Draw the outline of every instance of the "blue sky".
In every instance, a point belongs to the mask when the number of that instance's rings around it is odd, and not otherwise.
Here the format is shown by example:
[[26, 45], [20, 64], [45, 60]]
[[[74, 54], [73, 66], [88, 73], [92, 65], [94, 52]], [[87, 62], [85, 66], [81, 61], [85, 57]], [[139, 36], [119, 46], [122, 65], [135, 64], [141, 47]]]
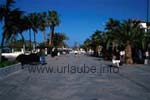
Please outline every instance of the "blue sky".
[[[66, 42], [71, 46], [73, 46], [75, 42], [82, 44], [85, 39], [92, 35], [92, 33], [96, 31], [98, 29], [103, 31], [105, 27], [105, 23], [107, 22], [109, 18], [114, 18], [120, 20], [122, 20], [130, 18], [135, 18], [145, 20], [146, 18], [146, 1], [148, 0], [16, 0], [16, 2], [15, 7], [19, 7], [19, 8], [27, 13], [35, 12], [39, 12], [51, 10], [55, 10], [58, 12], [61, 22], [61, 23], [57, 28], [56, 26], [55, 32], [64, 32], [69, 38], [70, 39]], [[41, 33], [42, 34], [40, 31], [37, 35], [37, 40], [40, 42], [44, 41], [43, 40]], [[28, 39], [28, 32], [24, 32], [24, 36]], [[46, 33], [49, 33], [50, 29], [46, 29]]]

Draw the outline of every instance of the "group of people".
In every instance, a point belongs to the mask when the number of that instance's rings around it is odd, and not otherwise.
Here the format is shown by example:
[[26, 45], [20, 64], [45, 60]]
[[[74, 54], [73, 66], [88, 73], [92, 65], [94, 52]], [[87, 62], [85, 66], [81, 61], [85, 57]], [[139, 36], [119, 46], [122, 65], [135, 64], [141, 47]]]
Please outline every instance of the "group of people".
[[[141, 51], [143, 50], [138, 49], [133, 51], [132, 50], [133, 61], [136, 63], [140, 63], [149, 64], [150, 63], [149, 58], [150, 60], [150, 54], [148, 50], [144, 52]], [[124, 63], [125, 63], [125, 51], [124, 50], [120, 50], [120, 51], [116, 49], [115, 48], [112, 54], [112, 63], [117, 65], [117, 67], [118, 67]]]
[[125, 53], [125, 51], [121, 50], [123, 51], [120, 51], [118, 50], [116, 48], [112, 54], [112, 63], [117, 65], [117, 67], [118, 67], [124, 63]]
[[[40, 55], [40, 62], [42, 65], [46, 64], [45, 54], [46, 55], [48, 54], [45, 52], [47, 52], [46, 48], [41, 48], [39, 53]], [[51, 52], [51, 55], [52, 57], [60, 55], [60, 54], [57, 49], [58, 48], [53, 48]]]

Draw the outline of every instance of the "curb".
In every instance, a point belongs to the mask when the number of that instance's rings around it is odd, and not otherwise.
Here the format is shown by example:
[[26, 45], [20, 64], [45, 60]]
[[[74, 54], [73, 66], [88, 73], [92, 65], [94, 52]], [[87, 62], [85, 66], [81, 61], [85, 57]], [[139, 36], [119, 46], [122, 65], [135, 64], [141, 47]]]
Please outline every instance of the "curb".
[[0, 80], [8, 76], [8, 75], [13, 73], [19, 70], [21, 70], [21, 64], [19, 63], [12, 65], [2, 68], [0, 68]]

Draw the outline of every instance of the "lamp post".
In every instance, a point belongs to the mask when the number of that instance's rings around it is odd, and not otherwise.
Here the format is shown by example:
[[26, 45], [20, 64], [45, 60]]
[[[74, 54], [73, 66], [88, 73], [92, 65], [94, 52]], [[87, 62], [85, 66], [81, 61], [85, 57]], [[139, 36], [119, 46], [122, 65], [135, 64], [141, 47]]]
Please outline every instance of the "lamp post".
[[147, 49], [145, 55], [146, 55], [146, 59], [147, 63], [146, 61], [145, 64], [149, 64], [149, 55], [150, 57], [149, 52], [150, 46], [150, 42], [148, 41], [150, 41], [149, 37], [150, 39], [149, 30], [149, 0], [147, 0], [147, 25], [146, 23], [147, 29], [147, 33], [146, 31], [147, 34], [146, 39], [147, 37], [146, 41], [147, 39], [146, 46], [147, 44]]
[[147, 38], [147, 49], [149, 49], [150, 47], [149, 48], [150, 44], [149, 41], [150, 41], [149, 37], [150, 39], [149, 34], [149, 30], [148, 32], [149, 28], [149, 2], [150, 4], [149, 0], [147, 0], [147, 19], [146, 26], [147, 36], [146, 34]]
[[[149, 0], [147, 0], [147, 24], [148, 26], [149, 16]], [[148, 30], [148, 27], [147, 28]]]
[[147, 35], [148, 39], [147, 43], [148, 41], [147, 46], [148, 44], [147, 48], [150, 49], [150, 38], [149, 40], [150, 36], [149, 34], [150, 30], [149, 32], [150, 25], [149, 18], [149, 14], [150, 10], [149, 12], [150, 1], [148, 0], [147, 1], [147, 25], [146, 23], [147, 29]]

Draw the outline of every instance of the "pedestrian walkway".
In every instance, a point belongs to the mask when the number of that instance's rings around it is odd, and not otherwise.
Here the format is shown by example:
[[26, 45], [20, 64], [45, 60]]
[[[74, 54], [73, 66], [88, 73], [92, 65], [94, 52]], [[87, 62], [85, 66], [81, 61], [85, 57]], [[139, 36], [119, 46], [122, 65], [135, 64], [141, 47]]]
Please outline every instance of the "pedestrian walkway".
[[[126, 65], [122, 66], [118, 69], [110, 68], [108, 65], [112, 63], [110, 62], [98, 59], [100, 58], [91, 57], [83, 55], [76, 56], [72, 55], [62, 55], [57, 57], [51, 58], [50, 56], [46, 58], [47, 65], [31, 65], [33, 66], [25, 65], [26, 68], [15, 73], [5, 78], [0, 80], [0, 100], [150, 100], [150, 67], [143, 65]], [[37, 71], [33, 72], [29, 72], [30, 67], [41, 68], [51, 68], [55, 69], [55, 72], [45, 71], [41, 72]], [[76, 70], [81, 68], [85, 69], [85, 73], [81, 73], [81, 70]], [[64, 72], [65, 69], [65, 74]]]

